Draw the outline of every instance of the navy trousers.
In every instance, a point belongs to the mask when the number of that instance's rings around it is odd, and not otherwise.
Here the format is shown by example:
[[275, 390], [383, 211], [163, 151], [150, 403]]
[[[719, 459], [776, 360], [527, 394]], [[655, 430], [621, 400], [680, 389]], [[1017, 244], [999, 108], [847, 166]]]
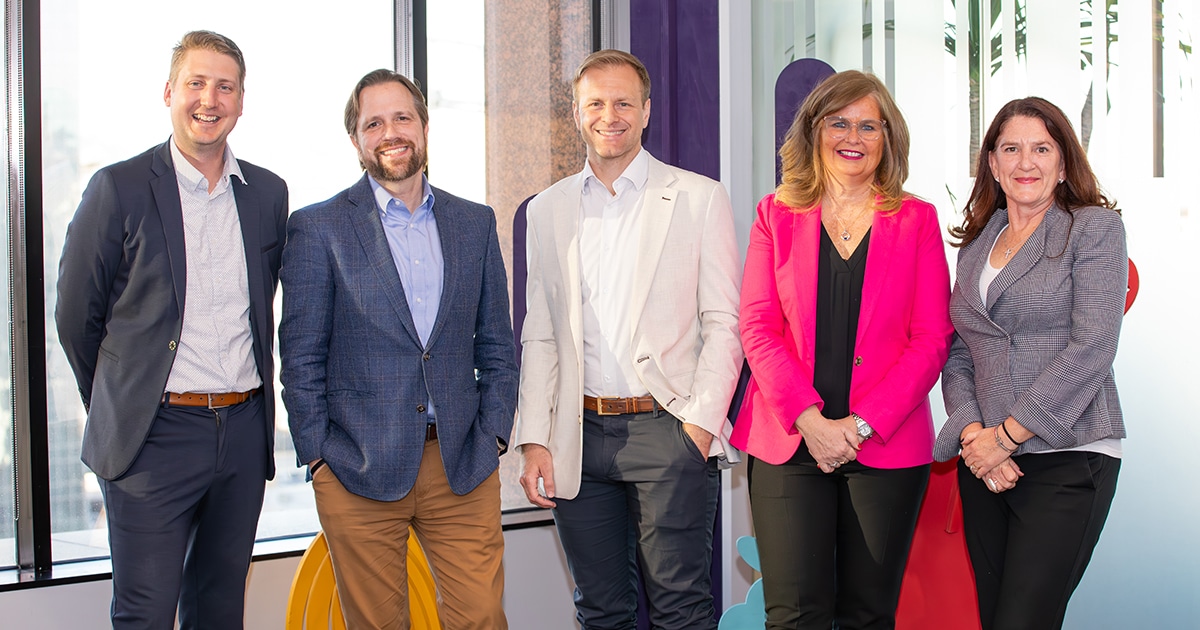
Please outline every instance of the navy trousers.
[[147, 440], [130, 470], [118, 479], [100, 482], [105, 502], [113, 569], [112, 622], [114, 629], [173, 629], [177, 610], [181, 629], [235, 629], [243, 627], [245, 585], [264, 494], [267, 463], [265, 414], [261, 393], [243, 403], [215, 410], [193, 407], [161, 407]]
[[679, 420], [664, 411], [603, 417], [585, 409], [581, 487], [576, 499], [556, 499], [555, 521], [576, 586], [575, 601], [581, 630], [631, 630], [637, 628], [638, 565], [648, 598], [650, 625], [656, 629], [716, 630], [711, 583], [712, 536], [719, 489], [719, 473], [715, 460], [699, 452]]

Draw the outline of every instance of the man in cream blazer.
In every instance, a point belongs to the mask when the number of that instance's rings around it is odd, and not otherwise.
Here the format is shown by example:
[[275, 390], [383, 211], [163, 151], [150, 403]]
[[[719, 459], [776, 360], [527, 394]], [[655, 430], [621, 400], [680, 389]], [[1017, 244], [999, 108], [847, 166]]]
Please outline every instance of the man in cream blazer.
[[610, 49], [589, 55], [574, 75], [574, 117], [588, 150], [583, 172], [560, 181], [533, 199], [528, 208], [528, 310], [522, 334], [523, 355], [515, 441], [525, 461], [521, 483], [532, 504], [553, 508], [560, 536], [576, 585], [577, 616], [583, 629], [634, 627], [637, 615], [637, 567], [640, 563], [654, 628], [716, 628], [710, 581], [712, 534], [719, 482], [718, 459], [735, 461], [726, 414], [743, 358], [736, 326], [740, 268], [730, 202], [724, 188], [714, 180], [660, 163], [641, 148], [641, 134], [649, 119], [649, 76], [634, 56]]

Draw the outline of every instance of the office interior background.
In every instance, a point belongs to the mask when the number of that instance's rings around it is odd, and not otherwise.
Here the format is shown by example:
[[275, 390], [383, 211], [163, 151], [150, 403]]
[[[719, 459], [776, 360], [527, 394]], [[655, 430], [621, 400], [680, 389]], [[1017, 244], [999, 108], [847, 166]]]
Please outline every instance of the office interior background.
[[[520, 201], [582, 167], [584, 152], [570, 116], [570, 75], [581, 59], [599, 46], [630, 50], [644, 59], [655, 77], [648, 145], [662, 159], [719, 178], [731, 193], [743, 250], [758, 199], [774, 188], [774, 78], [792, 60], [817, 57], [839, 70], [864, 69], [883, 77], [903, 111], [913, 136], [907, 190], [936, 204], [944, 225], [960, 223], [979, 141], [996, 110], [1011, 98], [1038, 94], [1059, 105], [1072, 119], [1104, 189], [1120, 202], [1141, 289], [1125, 320], [1115, 370], [1129, 430], [1120, 483], [1105, 532], [1067, 614], [1067, 628], [1198, 627], [1200, 618], [1200, 548], [1191, 543], [1200, 514], [1200, 479], [1194, 467], [1200, 427], [1190, 416], [1200, 407], [1200, 330], [1194, 310], [1200, 301], [1200, 241], [1194, 184], [1200, 164], [1200, 62], [1194, 49], [1200, 30], [1200, 1], [1190, 0], [312, 0], [283, 5], [261, 0], [212, 0], [203, 7], [158, 0], [6, 0], [4, 29], [6, 120], [0, 131], [7, 177], [0, 179], [5, 221], [0, 222], [0, 308], [10, 314], [0, 340], [0, 617], [7, 628], [103, 628], [108, 611], [107, 539], [98, 484], [78, 458], [85, 414], [54, 330], [55, 282], [64, 233], [86, 183], [97, 169], [166, 140], [171, 126], [162, 98], [171, 48], [185, 31], [204, 27], [228, 35], [242, 47], [247, 61], [245, 111], [229, 142], [238, 156], [274, 170], [288, 182], [292, 210], [328, 198], [361, 176], [341, 122], [345, 100], [357, 79], [373, 68], [392, 67], [423, 80], [430, 107], [430, 182], [496, 209], [512, 277], [511, 222]], [[278, 476], [269, 484], [250, 583], [247, 628], [281, 627], [291, 575], [318, 524], [311, 491], [296, 464], [281, 403], [276, 433]], [[529, 508], [516, 482], [517, 457], [504, 457], [507, 605], [513, 628], [572, 628], [571, 585], [548, 513]], [[742, 601], [754, 574], [737, 557], [732, 541], [751, 532], [744, 469], [725, 473], [718, 544], [723, 608]]]

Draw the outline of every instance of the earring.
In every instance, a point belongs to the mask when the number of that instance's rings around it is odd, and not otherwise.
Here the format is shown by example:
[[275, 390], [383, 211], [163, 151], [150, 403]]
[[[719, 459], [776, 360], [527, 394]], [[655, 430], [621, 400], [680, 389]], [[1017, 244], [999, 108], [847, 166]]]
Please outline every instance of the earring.
[[1058, 181], [1059, 184], [1062, 184], [1064, 181], [1065, 180], [1060, 178]]

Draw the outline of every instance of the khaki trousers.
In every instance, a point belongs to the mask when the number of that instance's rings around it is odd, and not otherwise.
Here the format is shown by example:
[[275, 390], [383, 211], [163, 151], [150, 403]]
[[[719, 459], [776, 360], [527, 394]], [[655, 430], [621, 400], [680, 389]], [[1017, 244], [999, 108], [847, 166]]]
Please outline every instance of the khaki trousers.
[[439, 617], [447, 630], [504, 630], [508, 628], [502, 605], [504, 578], [502, 563], [504, 547], [501, 525], [500, 483], [497, 471], [467, 495], [455, 495], [448, 486], [437, 440], [427, 441], [414, 488], [400, 501], [385, 502], [364, 498], [346, 490], [327, 465], [319, 468], [312, 479], [318, 514], [328, 542], [343, 613], [350, 630], [385, 629], [406, 630], [410, 628], [406, 561], [409, 527], [413, 528], [429, 561], [437, 585]]

